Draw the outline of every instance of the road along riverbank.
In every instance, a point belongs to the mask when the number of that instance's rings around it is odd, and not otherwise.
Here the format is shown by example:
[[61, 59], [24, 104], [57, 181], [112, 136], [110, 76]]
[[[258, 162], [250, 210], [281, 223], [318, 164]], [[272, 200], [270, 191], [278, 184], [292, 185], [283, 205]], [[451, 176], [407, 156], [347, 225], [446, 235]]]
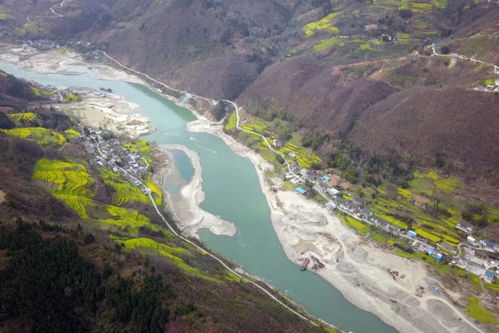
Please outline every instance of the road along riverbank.
[[[426, 274], [423, 263], [414, 263], [379, 249], [363, 242], [353, 231], [342, 224], [337, 217], [331, 215], [321, 207], [296, 194], [284, 191], [272, 191], [272, 185], [278, 181], [265, 176], [271, 167], [263, 158], [224, 133], [221, 126], [201, 117], [196, 121], [188, 123], [187, 128], [192, 133], [211, 133], [218, 136], [237, 154], [249, 158], [255, 167], [258, 182], [269, 207], [272, 225], [288, 259], [298, 264], [305, 255], [314, 256], [326, 266], [317, 272], [339, 290], [351, 302], [360, 308], [375, 314], [385, 322], [403, 332], [474, 332], [473, 324], [455, 308], [445, 296], [440, 295], [416, 296], [418, 288], [422, 287], [426, 290], [431, 290], [432, 279]], [[320, 317], [341, 320], [349, 314], [353, 316], [344, 323], [345, 328], [353, 327], [363, 320], [365, 325], [357, 328], [357, 332], [388, 332], [389, 327], [376, 324], [355, 309], [350, 309], [345, 315], [340, 311], [350, 305], [338, 298], [333, 302], [341, 307], [336, 309], [327, 309], [325, 305], [332, 300], [306, 299], [307, 294], [312, 294], [313, 285], [307, 285], [307, 280], [318, 282], [309, 275], [295, 275], [299, 268], [295, 265], [294, 270], [281, 279], [298, 279], [303, 285], [295, 284], [294, 287], [301, 288], [300, 293], [290, 289], [288, 293], [297, 298], [302, 298], [307, 307], [314, 310]], [[283, 285], [273, 274], [279, 273], [275, 265], [286, 265], [279, 261], [271, 265], [275, 271], [265, 271], [256, 275], [266, 275], [269, 282]], [[394, 281], [388, 273], [388, 269], [396, 270], [406, 275], [405, 279]], [[198, 147], [188, 141], [182, 133], [182, 138], [176, 141], [191, 147]], [[200, 145], [201, 153], [206, 162], [207, 148]], [[106, 69], [109, 80], [113, 78], [114, 69]], [[117, 81], [121, 81], [125, 74], [116, 74]], [[277, 253], [260, 253], [266, 256], [277, 256]], [[156, 116], [153, 122], [160, 124], [161, 119]], [[256, 267], [262, 264], [261, 259], [255, 261]], [[241, 168], [239, 177], [246, 177]], [[221, 150], [215, 150], [213, 154], [221, 153]], [[240, 200], [238, 205], [248, 204]], [[226, 196], [219, 200], [228, 200]], [[322, 297], [319, 293], [313, 297]], [[316, 307], [318, 301], [322, 306]], [[219, 143], [210, 141], [214, 145]]]

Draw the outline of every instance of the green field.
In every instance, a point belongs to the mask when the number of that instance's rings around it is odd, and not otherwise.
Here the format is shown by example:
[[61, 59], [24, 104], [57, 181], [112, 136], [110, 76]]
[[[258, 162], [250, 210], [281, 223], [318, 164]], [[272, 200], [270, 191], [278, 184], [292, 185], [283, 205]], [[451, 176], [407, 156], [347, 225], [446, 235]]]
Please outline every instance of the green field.
[[64, 134], [67, 139], [74, 139], [80, 136], [81, 134], [81, 133], [73, 129], [69, 129], [64, 131]]
[[471, 297], [467, 306], [466, 311], [469, 316], [480, 322], [491, 325], [499, 325], [499, 318], [495, 315], [486, 309], [481, 306], [478, 297]]
[[355, 229], [361, 233], [367, 233], [370, 231], [370, 227], [364, 223], [354, 218], [347, 215], [343, 215], [343, 219], [346, 224], [351, 227]]
[[67, 103], [72, 102], [76, 102], [80, 100], [80, 99], [77, 95], [73, 94], [69, 94], [60, 100], [62, 101], [60, 102]]
[[138, 142], [133, 142], [125, 144], [124, 147], [128, 149], [131, 153], [144, 153], [149, 152], [153, 149], [152, 148], [147, 141], [136, 141]]
[[135, 186], [127, 181], [122, 176], [107, 169], [101, 167], [100, 174], [105, 184], [110, 185], [114, 190], [112, 201], [114, 205], [120, 206], [124, 205], [129, 202], [148, 203], [150, 198], [142, 192], [139, 187]]
[[17, 128], [0, 130], [1, 131], [6, 134], [16, 136], [28, 140], [33, 141], [39, 144], [62, 144], [66, 143], [66, 138], [61, 134], [55, 131], [46, 128], [38, 127], [26, 127], [22, 128]]
[[[303, 147], [302, 138], [298, 132], [293, 132], [289, 141], [284, 143], [280, 148], [274, 148], [284, 155], [289, 162], [294, 161], [301, 167], [305, 168], [309, 168], [315, 163], [321, 163], [321, 159], [309, 148]], [[241, 125], [241, 128], [247, 130], [258, 133], [266, 137], [269, 141], [269, 143], [278, 136], [273, 132], [273, 128], [287, 127], [287, 123], [281, 120], [267, 121], [257, 117], [253, 117], [252, 121]], [[267, 144], [263, 141], [259, 135], [241, 131], [241, 138], [244, 143], [259, 153], [264, 158], [271, 163], [277, 163], [277, 154], [271, 150]], [[232, 128], [233, 125], [228, 126], [232, 120], [230, 117], [225, 127]], [[291, 153], [295, 155], [293, 159], [290, 155]]]
[[323, 18], [317, 21], [306, 24], [303, 28], [304, 33], [308, 36], [313, 36], [316, 32], [321, 31], [326, 31], [332, 33], [339, 33], [339, 29], [336, 26], [332, 25], [333, 20], [334, 22], [335, 17], [342, 13], [340, 12], [334, 12], [329, 14]]
[[37, 117], [36, 114], [28, 112], [24, 112], [22, 113], [12, 113], [7, 115], [9, 119], [11, 119], [17, 125], [18, 125], [31, 122], [35, 120], [36, 120]]
[[65, 162], [58, 160], [50, 160], [43, 158], [36, 163], [34, 170], [33, 178], [39, 180], [49, 183], [54, 184], [56, 187], [49, 190], [55, 197], [63, 201], [66, 205], [77, 213], [80, 217], [84, 219], [88, 218], [88, 208], [93, 205], [92, 201], [93, 195], [91, 187], [94, 182], [92, 178], [88, 173], [86, 168], [82, 164]]
[[146, 177], [145, 184], [152, 192], [156, 205], [161, 206], [163, 203], [163, 193], [160, 187], [157, 186], [152, 180], [152, 178], [150, 174]]
[[147, 228], [152, 231], [158, 232], [162, 230], [157, 226], [151, 223], [149, 219], [135, 210], [131, 210], [115, 206], [109, 205], [107, 209], [108, 214], [114, 218], [99, 219], [99, 222], [114, 225], [120, 229], [132, 234], [137, 234], [140, 228]]
[[337, 46], [341, 47], [345, 45], [345, 43], [339, 38], [335, 36], [322, 40], [319, 44], [314, 45], [314, 50], [320, 52], [327, 50], [333, 47]]
[[228, 119], [225, 125], [224, 129], [229, 132], [234, 130], [236, 129], [237, 121], [237, 117], [236, 112], [233, 112], [228, 118]]
[[222, 283], [222, 280], [208, 276], [197, 269], [189, 265], [181, 258], [177, 255], [188, 255], [188, 251], [184, 248], [172, 247], [148, 238], [138, 238], [124, 239], [115, 237], [111, 237], [119, 244], [121, 244], [128, 249], [135, 249], [152, 251], [171, 260], [177, 267], [199, 278], [217, 283]]
[[37, 96], [48, 96], [56, 94], [54, 93], [56, 92], [50, 91], [48, 91], [42, 90], [36, 87], [32, 87], [32, 92]]

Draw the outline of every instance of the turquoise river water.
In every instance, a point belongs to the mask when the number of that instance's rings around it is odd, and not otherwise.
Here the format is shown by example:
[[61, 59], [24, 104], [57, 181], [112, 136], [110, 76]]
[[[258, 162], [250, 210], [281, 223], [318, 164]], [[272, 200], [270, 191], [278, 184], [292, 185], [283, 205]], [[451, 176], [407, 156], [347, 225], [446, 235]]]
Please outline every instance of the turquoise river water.
[[[216, 236], [207, 231], [200, 232], [204, 243], [217, 252], [239, 264], [245, 270], [265, 280], [286, 293], [290, 298], [304, 306], [310, 313], [347, 331], [370, 333], [396, 332], [395, 330], [370, 313], [359, 309], [347, 301], [340, 292], [318, 275], [308, 271], [303, 272], [288, 260], [278, 240], [270, 220], [270, 210], [260, 186], [254, 165], [247, 159], [235, 154], [219, 137], [205, 133], [191, 133], [186, 130], [186, 123], [195, 119], [194, 115], [187, 109], [179, 107], [143, 86], [117, 81], [106, 81], [98, 79], [95, 72], [80, 67], [81, 74], [75, 75], [42, 74], [26, 71], [15, 65], [0, 62], [0, 69], [18, 77], [59, 87], [77, 86], [98, 89], [102, 87], [111, 88], [113, 92], [139, 105], [142, 114], [150, 119], [158, 130], [143, 138], [158, 144], [181, 144], [198, 153], [202, 167], [203, 189], [207, 198], [200, 206], [205, 210], [235, 224], [238, 230], [235, 237], [222, 237]], [[180, 175], [187, 181], [193, 176], [193, 168], [187, 155], [177, 150], [173, 155]]]

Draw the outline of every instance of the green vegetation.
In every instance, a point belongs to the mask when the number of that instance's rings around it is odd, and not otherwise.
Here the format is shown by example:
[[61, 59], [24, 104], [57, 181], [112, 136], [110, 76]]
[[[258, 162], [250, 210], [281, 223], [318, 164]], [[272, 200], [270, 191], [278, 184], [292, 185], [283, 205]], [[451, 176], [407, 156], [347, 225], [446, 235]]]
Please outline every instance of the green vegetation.
[[481, 82], [484, 86], [493, 85], [494, 85], [496, 80], [494, 79], [484, 79], [486, 80], [482, 80], [482, 82]]
[[[98, 320], [100, 327], [114, 328], [118, 331], [129, 331], [161, 333], [168, 320], [169, 313], [165, 301], [173, 295], [168, 287], [163, 285], [159, 277], [146, 276], [140, 285], [120, 277], [112, 278], [113, 268], [107, 263], [101, 273], [96, 265], [81, 255], [77, 243], [68, 237], [57, 236], [44, 239], [37, 233], [32, 230], [32, 226], [20, 222], [16, 231], [8, 231], [4, 227], [0, 228], [0, 248], [8, 259], [0, 271], [1, 288], [0, 293], [2, 316], [0, 320], [0, 326], [7, 331], [17, 331], [18, 323], [22, 321], [24, 330], [38, 332], [87, 332]], [[58, 230], [61, 226], [53, 227], [43, 223], [44, 232]]]
[[107, 208], [107, 212], [114, 218], [100, 219], [99, 221], [103, 223], [114, 225], [127, 232], [133, 234], [137, 234], [140, 228], [146, 228], [152, 231], [156, 232], [161, 230], [159, 227], [151, 223], [149, 219], [135, 210], [131, 210], [115, 206], [109, 205]]
[[0, 21], [7, 20], [5, 19], [9, 18], [9, 15], [5, 13], [0, 13]]
[[341, 47], [345, 45], [345, 43], [339, 38], [335, 36], [323, 40], [319, 43], [314, 46], [314, 50], [320, 52], [327, 50], [335, 46], [339, 46]]
[[80, 136], [81, 134], [81, 133], [73, 129], [69, 129], [64, 131], [64, 134], [67, 139], [74, 139]]
[[136, 141], [138, 142], [133, 141], [130, 143], [128, 143], [123, 146], [128, 149], [131, 153], [143, 153], [150, 152], [152, 149], [148, 142], [146, 141]]
[[329, 14], [325, 17], [317, 21], [306, 24], [303, 29], [304, 33], [308, 36], [312, 36], [314, 35], [316, 31], [326, 31], [332, 33], [339, 33], [339, 29], [331, 24], [335, 17], [342, 13], [340, 12], [334, 12]]
[[428, 239], [432, 241], [433, 242], [437, 243], [441, 241], [441, 238], [437, 236], [432, 233], [428, 232], [425, 230], [421, 228], [414, 228], [414, 232], [415, 230], [420, 236]]
[[6, 134], [15, 136], [32, 141], [42, 145], [47, 144], [62, 144], [66, 143], [65, 137], [61, 134], [55, 131], [46, 128], [38, 127], [25, 127], [23, 128], [16, 128], [10, 129], [0, 130], [1, 131]]
[[39, 180], [56, 185], [56, 187], [49, 190], [54, 196], [64, 202], [70, 208], [76, 212], [80, 217], [84, 219], [88, 218], [88, 214], [87, 209], [93, 205], [92, 200], [93, 194], [90, 188], [94, 182], [84, 166], [80, 164], [42, 158], [36, 164], [34, 169], [33, 178]]
[[36, 87], [32, 87], [32, 92], [37, 96], [49, 96], [55, 94], [55, 92], [51, 91], [45, 91], [40, 89]]
[[[311, 168], [315, 164], [321, 164], [321, 159], [316, 155], [310, 149], [303, 146], [302, 139], [298, 132], [292, 134], [291, 139], [282, 147], [277, 150], [288, 157], [290, 160], [294, 160], [300, 167], [307, 168]], [[293, 159], [289, 154], [294, 154], [295, 156]]]
[[[82, 330], [86, 325], [86, 316], [95, 311], [95, 307], [102, 299], [103, 295], [98, 293], [96, 288], [100, 283], [96, 267], [81, 256], [75, 243], [71, 239], [58, 237], [50, 240], [44, 240], [36, 233], [26, 230], [26, 226], [20, 225], [15, 233], [0, 229], [0, 250], [8, 250], [10, 258], [7, 262], [7, 267], [0, 271], [2, 308], [4, 315], [12, 320], [18, 320], [28, 327], [36, 327], [36, 331], [54, 332], [61, 331], [74, 332]], [[71, 289], [71, 297], [67, 297], [63, 290]], [[79, 315], [73, 310], [77, 307], [83, 312]], [[5, 316], [0, 321], [5, 321]]]
[[392, 237], [387, 233], [378, 232], [374, 232], [370, 234], [370, 237], [374, 240], [380, 243], [384, 243], [387, 244], [392, 245], [395, 243]]
[[107, 169], [101, 167], [100, 174], [105, 184], [110, 185], [114, 190], [112, 197], [112, 201], [114, 205], [121, 206], [129, 202], [148, 203], [149, 199], [138, 187], [133, 185], [127, 181], [122, 176]]
[[72, 102], [76, 102], [80, 100], [78, 96], [74, 94], [69, 94], [60, 100], [64, 103]]
[[25, 112], [21, 113], [15, 113], [7, 114], [8, 117], [17, 124], [21, 124], [27, 122], [31, 122], [35, 120], [37, 118], [35, 114], [30, 112]]
[[237, 116], [235, 112], [233, 112], [228, 118], [227, 122], [225, 125], [224, 130], [228, 132], [232, 131], [236, 129], [237, 121]]
[[343, 219], [344, 222], [349, 226], [355, 229], [361, 233], [367, 233], [370, 231], [370, 227], [364, 223], [354, 218], [347, 215], [342, 215]]
[[156, 205], [161, 206], [163, 203], [163, 193], [161, 189], [152, 181], [151, 174], [150, 174], [146, 176], [145, 185], [151, 190], [154, 197], [154, 202], [155, 200]]
[[466, 310], [467, 314], [476, 320], [483, 323], [491, 325], [499, 325], [499, 318], [489, 311], [481, 306], [478, 298], [473, 296], [469, 300]]
[[240, 283], [238, 282], [243, 282], [243, 280], [242, 279], [231, 272], [227, 272], [227, 274], [226, 278], [228, 281], [235, 282]]
[[[271, 143], [275, 138], [281, 142], [281, 146], [274, 148], [285, 156], [288, 161], [295, 161], [301, 167], [310, 168], [321, 163], [321, 159], [313, 153], [311, 149], [305, 147], [302, 138], [298, 132], [291, 132], [291, 125], [287, 121], [276, 119], [272, 121], [268, 121], [257, 117], [253, 117], [252, 121], [240, 126], [241, 128], [255, 132], [264, 135]], [[245, 144], [258, 152], [268, 161], [274, 164], [281, 164], [285, 162], [270, 149], [268, 145], [258, 135], [242, 131], [238, 133]], [[229, 122], [231, 121], [229, 117]]]
[[144, 238], [122, 239], [114, 237], [113, 238], [118, 244], [122, 244], [125, 248], [132, 249], [144, 249], [152, 251], [169, 259], [178, 267], [183, 270], [195, 276], [209, 281], [218, 283], [222, 283], [221, 279], [214, 278], [204, 274], [197, 269], [185, 263], [183, 259], [177, 256], [179, 254], [186, 254], [186, 250], [182, 248], [177, 248], [171, 247], [148, 238]]

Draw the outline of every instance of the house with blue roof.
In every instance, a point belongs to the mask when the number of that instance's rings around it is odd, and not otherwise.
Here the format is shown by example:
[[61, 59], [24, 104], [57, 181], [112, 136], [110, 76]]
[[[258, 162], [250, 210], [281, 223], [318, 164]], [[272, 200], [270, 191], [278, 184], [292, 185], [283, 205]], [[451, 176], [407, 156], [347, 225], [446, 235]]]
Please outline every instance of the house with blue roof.
[[443, 254], [440, 252], [434, 252], [432, 256], [437, 260], [439, 261], [443, 258]]
[[307, 192], [307, 190], [306, 190], [301, 187], [296, 187], [296, 188], [295, 190], [299, 193], [303, 195], [305, 195]]
[[496, 272], [490, 270], [486, 270], [484, 276], [484, 280], [489, 283], [494, 283], [496, 279]]

